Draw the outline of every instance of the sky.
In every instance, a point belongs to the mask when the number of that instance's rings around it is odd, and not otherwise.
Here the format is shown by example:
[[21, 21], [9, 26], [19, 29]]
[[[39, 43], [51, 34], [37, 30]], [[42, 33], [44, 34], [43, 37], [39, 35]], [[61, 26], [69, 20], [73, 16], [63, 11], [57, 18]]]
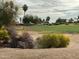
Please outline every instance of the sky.
[[[65, 18], [69, 18], [73, 17], [73, 18], [78, 16], [79, 14], [79, 0], [16, 0], [16, 3], [21, 7], [23, 6], [21, 5], [27, 4], [28, 6], [29, 7], [27, 12], [25, 13], [27, 14], [36, 15], [42, 18], [47, 18], [45, 17], [49, 16], [51, 17], [51, 21], [56, 19], [60, 17]], [[22, 15], [24, 14], [20, 13], [18, 14]], [[21, 12], [23, 12], [22, 9]]]

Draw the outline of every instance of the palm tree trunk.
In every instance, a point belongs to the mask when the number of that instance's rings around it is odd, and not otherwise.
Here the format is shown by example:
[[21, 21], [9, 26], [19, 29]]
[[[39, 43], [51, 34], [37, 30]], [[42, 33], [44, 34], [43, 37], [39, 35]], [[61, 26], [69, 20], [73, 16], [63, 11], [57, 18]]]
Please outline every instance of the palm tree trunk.
[[25, 10], [24, 12], [24, 18], [25, 16]]
[[[24, 23], [23, 26], [23, 33], [24, 31], [25, 27], [24, 29]], [[25, 16], [25, 10], [24, 12], [24, 18]]]

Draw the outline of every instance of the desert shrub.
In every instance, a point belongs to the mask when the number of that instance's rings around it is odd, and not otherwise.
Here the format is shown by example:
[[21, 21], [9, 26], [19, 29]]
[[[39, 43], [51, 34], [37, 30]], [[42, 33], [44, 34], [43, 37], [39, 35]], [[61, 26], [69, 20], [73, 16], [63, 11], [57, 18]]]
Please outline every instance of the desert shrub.
[[60, 43], [59, 47], [67, 47], [68, 46], [70, 41], [69, 38], [69, 37], [63, 35], [59, 35]]
[[27, 48], [31, 48], [29, 49], [34, 48], [34, 44], [33, 39], [30, 35], [29, 33], [23, 33], [22, 35], [18, 40], [18, 47], [21, 48], [25, 48], [23, 49]]
[[15, 36], [13, 37], [11, 37], [10, 46], [12, 48], [17, 48], [18, 42], [18, 40], [19, 38]]
[[49, 48], [54, 47], [58, 47], [60, 43], [58, 37], [57, 37], [54, 35], [45, 35], [42, 37], [37, 39], [38, 45], [38, 47], [43, 48]]
[[23, 49], [28, 48], [33, 48], [34, 47], [33, 38], [29, 35], [31, 34], [24, 32], [26, 33], [22, 33], [22, 35], [18, 35], [17, 32], [11, 29], [11, 32], [9, 29], [11, 39], [10, 46], [12, 48], [25, 48]]
[[53, 47], [54, 48], [67, 47], [67, 46], [69, 43], [69, 38], [63, 35], [57, 34], [50, 34], [48, 35], [44, 35], [41, 37], [37, 38], [37, 47], [40, 48], [52, 48]]
[[9, 39], [9, 35], [7, 31], [3, 26], [1, 29], [0, 27], [0, 47], [2, 47], [6, 45], [7, 44], [8, 44]]

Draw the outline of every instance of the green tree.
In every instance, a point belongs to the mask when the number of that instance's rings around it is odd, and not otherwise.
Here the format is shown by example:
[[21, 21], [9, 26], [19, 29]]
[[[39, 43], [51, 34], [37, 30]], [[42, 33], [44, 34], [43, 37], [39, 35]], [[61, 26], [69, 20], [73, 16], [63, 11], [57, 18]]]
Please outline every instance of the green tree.
[[38, 16], [34, 16], [33, 22], [34, 24], [38, 24], [39, 22], [39, 17]]
[[72, 22], [74, 21], [72, 17], [70, 20], [69, 18], [69, 23], [74, 23]]
[[[14, 25], [16, 18], [16, 17], [18, 10], [16, 12], [15, 8], [16, 10], [15, 6], [16, 7], [12, 1], [8, 2], [4, 2], [6, 3], [2, 4], [2, 7], [0, 7], [0, 24], [1, 28], [3, 26], [5, 26], [6, 30], [10, 33], [11, 36], [16, 36], [16, 31], [14, 27], [10, 25]], [[10, 4], [11, 2], [12, 4], [13, 5]], [[12, 7], [13, 6], [15, 7]]]
[[41, 18], [40, 18], [37, 16], [33, 16], [33, 20], [31, 22], [35, 24], [41, 24], [42, 22]]
[[22, 8], [23, 8], [24, 13], [24, 17], [26, 12], [28, 9], [28, 7], [25, 3]]
[[23, 23], [27, 25], [28, 24], [30, 24], [30, 20], [29, 16], [27, 17], [26, 15], [23, 19]]
[[41, 18], [38, 17], [38, 16], [26, 15], [23, 19], [23, 23], [26, 24], [41, 24], [42, 22]]
[[31, 23], [33, 19], [33, 16], [31, 15], [26, 15], [23, 19], [23, 23], [26, 24], [26, 25]]
[[46, 22], [47, 23], [49, 23], [50, 19], [49, 15], [48, 17], [47, 15]]
[[[17, 14], [17, 11], [15, 9], [17, 8], [11, 6], [15, 6], [14, 5], [12, 1], [9, 2], [5, 2], [2, 9], [1, 7], [0, 10], [0, 26], [4, 25], [5, 26], [10, 25], [8, 24], [12, 24], [12, 21], [16, 21], [14, 20]], [[12, 4], [13, 5], [10, 4], [11, 2]]]
[[77, 23], [79, 23], [79, 15], [77, 18]]
[[59, 19], [56, 20], [56, 24], [65, 24], [66, 23], [66, 19], [57, 18]]

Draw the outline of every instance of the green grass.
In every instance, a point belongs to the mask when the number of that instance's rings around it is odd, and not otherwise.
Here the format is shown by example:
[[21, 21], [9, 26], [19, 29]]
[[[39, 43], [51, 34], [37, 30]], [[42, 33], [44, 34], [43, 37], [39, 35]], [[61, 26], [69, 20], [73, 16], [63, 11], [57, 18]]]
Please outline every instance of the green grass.
[[[40, 32], [44, 32], [57, 33], [79, 33], [79, 24], [72, 24], [68, 25], [50, 25], [52, 26], [46, 25], [37, 25], [29, 26], [25, 26], [25, 30], [29, 30]], [[28, 28], [29, 29], [27, 29], [27, 28]]]

